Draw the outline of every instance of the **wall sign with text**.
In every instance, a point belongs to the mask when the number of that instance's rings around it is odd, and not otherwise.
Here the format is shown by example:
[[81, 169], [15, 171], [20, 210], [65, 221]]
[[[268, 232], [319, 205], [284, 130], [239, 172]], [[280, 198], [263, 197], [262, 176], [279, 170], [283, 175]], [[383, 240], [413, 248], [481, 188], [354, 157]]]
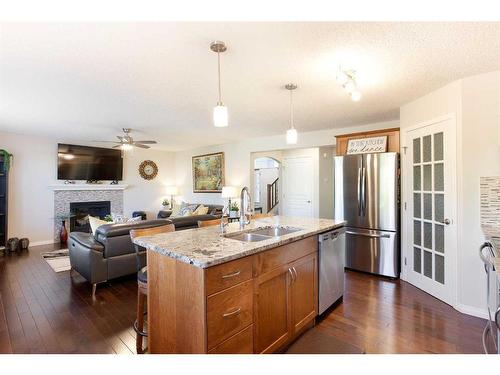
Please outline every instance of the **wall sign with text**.
[[387, 136], [378, 136], [376, 137], [365, 138], [359, 139], [349, 139], [347, 149], [347, 154], [353, 154], [376, 153], [387, 152]]

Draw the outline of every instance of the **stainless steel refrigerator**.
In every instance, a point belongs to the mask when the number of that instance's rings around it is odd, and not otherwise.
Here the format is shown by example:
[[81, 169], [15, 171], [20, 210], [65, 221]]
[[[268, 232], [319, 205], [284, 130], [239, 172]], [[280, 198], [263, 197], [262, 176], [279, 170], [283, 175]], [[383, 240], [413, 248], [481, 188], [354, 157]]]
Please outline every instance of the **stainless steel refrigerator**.
[[335, 177], [335, 220], [347, 220], [346, 235], [346, 249], [345, 260], [347, 268], [395, 278], [399, 277], [400, 272], [399, 219], [399, 184], [398, 169], [399, 157], [398, 153], [378, 153], [374, 154], [348, 155], [335, 157], [334, 167]]

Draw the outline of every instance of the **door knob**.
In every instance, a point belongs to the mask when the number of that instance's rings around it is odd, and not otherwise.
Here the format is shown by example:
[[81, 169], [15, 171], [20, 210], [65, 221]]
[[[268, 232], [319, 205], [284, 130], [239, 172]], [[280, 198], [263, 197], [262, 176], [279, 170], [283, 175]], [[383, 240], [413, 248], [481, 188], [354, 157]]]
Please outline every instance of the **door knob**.
[[445, 219], [440, 223], [447, 225], [450, 225], [451, 224], [451, 220], [447, 218]]

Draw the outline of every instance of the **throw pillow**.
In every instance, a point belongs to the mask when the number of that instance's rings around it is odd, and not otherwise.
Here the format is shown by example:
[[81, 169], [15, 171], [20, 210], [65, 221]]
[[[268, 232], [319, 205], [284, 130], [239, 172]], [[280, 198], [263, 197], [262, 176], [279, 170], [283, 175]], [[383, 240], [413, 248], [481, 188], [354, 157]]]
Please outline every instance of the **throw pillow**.
[[188, 211], [192, 214], [195, 211], [199, 204], [187, 204], [182, 208], [181, 209], [179, 213], [179, 216], [189, 216], [191, 215], [186, 215], [186, 211], [187, 213]]
[[136, 216], [138, 217], [129, 218], [127, 221], [127, 223], [131, 223], [138, 222], [142, 221], [142, 220], [141, 216]]
[[116, 224], [122, 223], [126, 223], [128, 220], [129, 219], [125, 216], [121, 214], [117, 214], [113, 213], [111, 214], [113, 221], [113, 223], [118, 223]]
[[180, 216], [180, 213], [181, 209], [187, 206], [187, 203], [183, 202], [179, 205], [178, 203], [174, 202], [174, 205], [172, 209], [172, 213], [171, 213], [170, 217], [176, 217]]
[[205, 215], [208, 213], [208, 209], [210, 209], [202, 204], [200, 204], [193, 213], [193, 215]]
[[110, 222], [105, 221], [95, 217], [89, 216], [88, 215], [89, 222], [93, 236], [95, 233], [98, 227], [105, 224], [110, 224]]

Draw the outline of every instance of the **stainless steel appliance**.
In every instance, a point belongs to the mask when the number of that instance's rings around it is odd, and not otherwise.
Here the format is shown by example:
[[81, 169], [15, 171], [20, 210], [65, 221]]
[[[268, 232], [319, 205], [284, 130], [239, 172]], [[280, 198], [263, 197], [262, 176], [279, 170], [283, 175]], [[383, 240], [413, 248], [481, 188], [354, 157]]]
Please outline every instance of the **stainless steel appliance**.
[[346, 268], [397, 278], [400, 274], [399, 217], [399, 188], [398, 167], [399, 157], [398, 153], [384, 153], [340, 156], [335, 157], [335, 220], [347, 220], [346, 235]]
[[342, 228], [325, 233], [319, 235], [319, 289], [318, 298], [319, 314], [321, 314], [329, 307], [343, 296], [344, 290], [344, 277], [345, 237], [344, 228]]

